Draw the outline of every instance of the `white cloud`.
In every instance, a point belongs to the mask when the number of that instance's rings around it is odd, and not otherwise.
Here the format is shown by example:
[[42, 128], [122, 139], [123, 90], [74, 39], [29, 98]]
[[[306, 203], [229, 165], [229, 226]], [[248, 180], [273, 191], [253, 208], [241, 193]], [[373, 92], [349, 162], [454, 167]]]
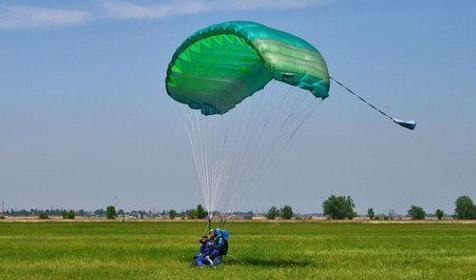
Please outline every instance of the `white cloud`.
[[65, 9], [45, 7], [27, 6], [0, 6], [0, 29], [25, 29], [60, 26], [69, 26], [87, 23], [97, 20], [104, 19], [141, 20], [152, 20], [175, 16], [199, 14], [210, 12], [226, 12], [256, 10], [272, 10], [289, 9], [310, 7], [328, 0], [173, 0], [157, 2], [143, 2], [120, 0], [94, 0], [98, 5], [92, 5], [88, 8], [78, 9]]
[[28, 6], [0, 6], [0, 29], [24, 29], [51, 26], [67, 26], [81, 24], [88, 22], [92, 19], [91, 15], [87, 12], [83, 11], [51, 8], [36, 7]]
[[104, 0], [100, 2], [110, 17], [126, 19], [158, 19], [172, 16], [183, 15], [197, 14], [216, 11], [225, 11], [230, 12], [235, 11], [258, 10], [258, 9], [269, 10], [289, 9], [309, 7], [317, 4], [323, 2], [322, 0], [244, 0], [179, 0], [164, 2], [160, 4], [140, 4], [129, 1], [109, 0]]
[[158, 4], [139, 4], [126, 1], [110, 1], [101, 1], [102, 5], [108, 16], [112, 18], [129, 19], [158, 19], [176, 15], [193, 14], [204, 12], [208, 10], [204, 4], [200, 1], [170, 1], [166, 3]]

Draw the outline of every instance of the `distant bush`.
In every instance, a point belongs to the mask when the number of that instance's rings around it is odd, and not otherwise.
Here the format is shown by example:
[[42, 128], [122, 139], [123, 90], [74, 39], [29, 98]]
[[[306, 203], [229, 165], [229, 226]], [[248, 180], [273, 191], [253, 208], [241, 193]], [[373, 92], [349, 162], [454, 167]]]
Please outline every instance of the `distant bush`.
[[473, 200], [468, 196], [459, 196], [455, 202], [455, 214], [458, 219], [475, 219], [476, 217], [476, 207], [474, 204]]
[[290, 219], [292, 218], [294, 214], [291, 206], [287, 205], [284, 206], [284, 207], [280, 209], [280, 216], [284, 219]]
[[106, 215], [107, 219], [115, 219], [117, 217], [117, 213], [115, 207], [116, 206], [111, 205], [106, 208]]
[[441, 220], [443, 218], [444, 214], [443, 210], [439, 209], [438, 208], [435, 212], [435, 216], [439, 219], [437, 220]]
[[412, 219], [417, 220], [425, 219], [426, 213], [423, 209], [423, 208], [418, 206], [412, 205], [410, 209], [407, 211], [408, 217], [409, 215]]
[[174, 219], [175, 219], [177, 215], [177, 211], [174, 209], [170, 209], [168, 212], [169, 218], [173, 220]]
[[65, 219], [75, 219], [76, 215], [76, 214], [74, 210], [70, 210], [68, 211], [64, 211], [62, 216], [64, 220]]
[[0, 214], [0, 220], [2, 220], [6, 218], [5, 216]]
[[196, 217], [199, 219], [203, 219], [207, 217], [208, 213], [200, 203], [198, 206], [197, 204], [197, 207], [195, 211]]
[[274, 206], [273, 206], [267, 211], [266, 216], [267, 218], [272, 220], [277, 219], [275, 218], [279, 216], [279, 214], [280, 214], [278, 209]]
[[331, 195], [328, 199], [323, 202], [324, 215], [326, 215], [333, 219], [352, 219], [356, 216], [356, 212], [354, 211], [355, 205], [352, 199], [348, 195], [347, 197], [343, 196], [339, 196]]
[[196, 209], [189, 209], [187, 210], [186, 210], [184, 214], [185, 214], [185, 218], [186, 217], [189, 219], [194, 219], [198, 216], [197, 215]]
[[369, 208], [367, 212], [367, 215], [370, 220], [373, 220], [375, 216], [375, 214], [373, 208]]
[[38, 218], [41, 219], [49, 219], [49, 215], [47, 213], [43, 212], [41, 212], [40, 214], [39, 212]]

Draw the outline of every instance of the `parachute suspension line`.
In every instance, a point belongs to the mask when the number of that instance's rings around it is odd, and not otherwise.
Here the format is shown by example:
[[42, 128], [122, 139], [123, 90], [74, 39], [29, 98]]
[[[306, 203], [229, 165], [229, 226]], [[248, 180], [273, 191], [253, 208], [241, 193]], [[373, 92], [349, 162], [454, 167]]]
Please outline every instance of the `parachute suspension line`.
[[227, 220], [227, 215], [225, 214], [223, 214], [221, 218], [221, 220], [219, 226], [220, 228], [224, 228], [225, 225]]
[[238, 168], [234, 168], [233, 173], [233, 185], [237, 190], [231, 191], [227, 201], [224, 201], [224, 206], [227, 214], [230, 214], [235, 200], [239, 193], [244, 192], [244, 181], [251, 177], [256, 163], [260, 163], [260, 155], [267, 152], [262, 143], [265, 138], [264, 136], [272, 137], [272, 135], [266, 135], [266, 128], [270, 126], [270, 121], [272, 120], [275, 113], [275, 109], [285, 102], [282, 98], [276, 98], [276, 87], [277, 83], [271, 83], [269, 89], [258, 94], [260, 94], [250, 108], [250, 112], [241, 114], [245, 116], [249, 116], [245, 126], [242, 130], [245, 137], [245, 144], [239, 146], [242, 149], [238, 149], [238, 158], [236, 162]]
[[193, 156], [195, 165], [196, 167], [200, 185], [203, 193], [204, 194], [205, 206], [209, 210], [211, 206], [207, 188], [205, 175], [206, 175], [204, 162], [203, 155], [203, 147], [201, 139], [200, 128], [201, 123], [197, 120], [192, 119], [193, 115], [188, 113], [187, 115], [186, 129]]
[[[247, 176], [239, 176], [237, 184], [241, 186], [231, 199], [230, 208], [231, 208], [236, 200], [240, 198], [245, 193], [250, 182], [260, 173], [260, 169], [265, 163], [266, 158], [273, 150], [273, 144], [269, 144], [266, 142], [276, 143], [280, 137], [277, 137], [271, 129], [274, 127], [279, 127], [279, 122], [277, 117], [279, 117], [279, 110], [286, 102], [290, 88], [288, 87], [283, 97], [279, 95], [283, 93], [278, 91], [274, 88], [268, 93], [270, 111], [265, 114], [261, 114], [263, 119], [262, 122], [256, 121], [257, 126], [255, 128], [258, 132], [257, 137], [250, 137], [250, 147], [256, 147], [261, 153], [251, 153], [251, 155], [255, 155], [255, 157], [244, 154], [247, 160], [244, 166], [243, 174], [247, 174]], [[293, 107], [291, 103], [288, 107]]]
[[331, 80], [332, 80], [346, 91], [366, 104], [373, 109], [391, 120], [395, 123], [401, 126], [410, 130], [413, 130], [416, 126], [416, 122], [413, 120], [405, 121], [395, 118], [378, 108], [374, 105], [359, 95], [343, 84], [331, 76], [329, 76]]
[[208, 230], [215, 216], [220, 217], [220, 224], [224, 224], [231, 215], [233, 209], [241, 205], [243, 197], [256, 182], [272, 166], [273, 160], [292, 139], [310, 116], [320, 102], [316, 102], [315, 97], [308, 93], [280, 82], [270, 82], [263, 90], [258, 92], [251, 98], [243, 100], [237, 107], [225, 114], [205, 116], [199, 111], [187, 109], [185, 126], [189, 143], [191, 148], [199, 183], [203, 194], [205, 206], [209, 214], [207, 228]]
[[[282, 119], [276, 120], [279, 128], [278, 132], [286, 137], [273, 137], [272, 133], [269, 133], [268, 137], [274, 140], [269, 146], [269, 148], [266, 152], [261, 154], [261, 159], [253, 161], [256, 163], [251, 169], [256, 171], [251, 173], [247, 180], [242, 182], [245, 186], [239, 190], [233, 198], [234, 201], [241, 201], [242, 197], [247, 193], [249, 189], [271, 166], [275, 157], [280, 153], [278, 152], [287, 145], [292, 139], [296, 133], [310, 116], [315, 109], [321, 102], [316, 103], [313, 96], [311, 102], [307, 103], [305, 101], [308, 96], [302, 94], [300, 99], [292, 106], [289, 115], [284, 114]], [[292, 98], [298, 98], [287, 92], [285, 98], [290, 97], [288, 101], [295, 100]], [[234, 202], [229, 203], [233, 206]]]
[[[254, 138], [250, 134], [254, 129], [250, 128], [259, 121], [255, 121], [260, 118], [260, 113], [263, 103], [256, 101], [261, 101], [261, 99], [257, 100], [253, 100], [256, 102], [251, 102], [248, 112], [234, 113], [240, 117], [234, 118], [238, 123], [231, 126], [238, 128], [235, 131], [235, 136], [233, 137], [236, 141], [234, 146], [238, 149], [229, 149], [228, 151], [232, 150], [236, 151], [229, 156], [231, 156], [230, 160], [232, 164], [229, 170], [230, 183], [225, 186], [222, 190], [222, 195], [232, 193], [241, 187], [237, 182], [237, 178], [243, 176], [245, 164], [243, 159], [246, 158], [246, 154], [251, 157], [255, 153], [249, 153], [251, 146], [252, 148]], [[225, 203], [230, 200], [230, 196], [223, 199], [222, 207], [225, 215], [232, 210], [224, 208], [230, 203]], [[266, 92], [257, 93], [257, 97], [259, 97]], [[235, 190], [230, 190], [230, 188], [235, 188]]]
[[[226, 121], [227, 115], [222, 116], [216, 117], [213, 116], [209, 117], [211, 121], [215, 123], [215, 130], [213, 133], [215, 141], [213, 143], [213, 148], [212, 148], [215, 153], [213, 157], [218, 170], [217, 179], [217, 183], [215, 184], [212, 192], [213, 196], [212, 200], [214, 204], [219, 203], [223, 194], [224, 190], [228, 184], [229, 175], [228, 166], [229, 161], [226, 157], [227, 152], [226, 147], [228, 136], [227, 131], [231, 128], [222, 127]], [[212, 207], [217, 209], [220, 207], [218, 206]], [[222, 136], [222, 139], [218, 136]]]
[[[271, 99], [269, 103], [269, 113], [259, 108], [263, 105], [264, 107], [263, 95], [260, 103], [256, 102], [259, 106], [253, 106], [251, 112], [248, 114], [244, 114], [249, 116], [246, 126], [243, 130], [244, 134], [248, 131], [257, 134], [248, 133], [247, 138], [239, 151], [237, 163], [241, 163], [241, 168], [235, 170], [238, 172], [236, 177], [236, 184], [241, 187], [241, 181], [245, 178], [244, 174], [246, 174], [249, 169], [253, 170], [252, 165], [257, 162], [257, 158], [260, 154], [258, 151], [264, 151], [261, 140], [275, 112], [274, 111], [276, 100], [272, 95], [266, 98]], [[255, 147], [257, 151], [258, 152], [250, 153], [250, 149]], [[272, 84], [274, 92], [274, 84]], [[280, 102], [284, 102], [282, 98]], [[265, 95], [267, 92], [263, 92]]]
[[202, 236], [206, 234], [211, 230], [212, 226], [212, 220], [211, 216], [208, 216], [207, 219], [207, 224], [203, 233]]
[[[258, 126], [260, 131], [265, 137], [260, 136], [254, 137], [260, 141], [252, 145], [253, 149], [263, 150], [265, 152], [256, 153], [258, 157], [249, 157], [250, 162], [243, 165], [251, 171], [243, 171], [247, 176], [239, 176], [238, 191], [233, 193], [231, 200], [227, 206], [232, 206], [236, 200], [241, 201], [242, 196], [245, 194], [253, 183], [262, 176], [271, 165], [273, 159], [278, 153], [292, 138], [315, 108], [315, 98], [305, 94], [296, 95], [296, 93], [289, 94], [289, 90], [285, 92], [285, 96], [281, 96], [282, 93], [276, 92], [272, 92], [272, 96], [276, 98], [271, 100], [265, 99], [273, 110], [265, 113], [266, 119], [262, 126]], [[290, 109], [290, 114], [285, 113], [281, 114], [282, 104], [287, 104]], [[311, 98], [312, 102], [306, 103], [306, 98]], [[266, 127], [274, 128], [274, 130], [266, 130]], [[271, 121], [277, 125], [268, 125]], [[277, 104], [277, 100], [282, 101]], [[272, 143], [267, 145], [270, 141]], [[255, 153], [251, 153], [253, 156]]]

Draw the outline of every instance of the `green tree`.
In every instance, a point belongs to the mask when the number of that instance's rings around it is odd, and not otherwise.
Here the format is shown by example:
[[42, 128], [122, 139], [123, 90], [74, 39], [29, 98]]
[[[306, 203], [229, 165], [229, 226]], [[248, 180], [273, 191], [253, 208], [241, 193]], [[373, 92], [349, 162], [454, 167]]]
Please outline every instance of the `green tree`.
[[407, 210], [407, 215], [411, 217], [412, 219], [417, 220], [425, 219], [426, 213], [423, 208], [418, 206], [412, 205], [408, 211]]
[[282, 207], [280, 211], [279, 211], [282, 218], [285, 219], [290, 219], [292, 218], [294, 214], [291, 206], [287, 205], [283, 206], [285, 207]]
[[64, 211], [62, 216], [64, 220], [65, 219], [75, 219], [76, 215], [76, 214], [74, 210], [70, 210], [68, 211]]
[[168, 212], [169, 218], [173, 220], [174, 219], [175, 219], [177, 215], [177, 211], [174, 209], [170, 209]]
[[194, 219], [198, 216], [197, 215], [196, 209], [189, 209], [185, 211], [185, 216], [189, 219]]
[[115, 219], [117, 217], [117, 213], [115, 207], [116, 206], [111, 205], [106, 208], [106, 215], [107, 219]]
[[201, 204], [199, 204], [196, 209], [196, 217], [199, 219], [204, 219], [208, 214], [204, 208]]
[[267, 218], [273, 220], [277, 217], [279, 216], [279, 210], [274, 206], [272, 206], [268, 211], [266, 215]]
[[435, 216], [439, 219], [437, 220], [441, 220], [443, 218], [444, 214], [443, 210], [439, 209], [438, 208], [435, 212]]
[[455, 202], [455, 213], [457, 218], [460, 219], [469, 219], [476, 218], [476, 207], [474, 204], [472, 199], [468, 196], [459, 196]]
[[373, 208], [369, 208], [367, 212], [367, 215], [370, 220], [373, 220], [375, 216], [374, 210]]
[[331, 195], [328, 199], [323, 202], [324, 215], [326, 215], [333, 219], [347, 219], [345, 218], [351, 219], [356, 216], [356, 212], [354, 211], [355, 205], [352, 199], [348, 196], [339, 196]]

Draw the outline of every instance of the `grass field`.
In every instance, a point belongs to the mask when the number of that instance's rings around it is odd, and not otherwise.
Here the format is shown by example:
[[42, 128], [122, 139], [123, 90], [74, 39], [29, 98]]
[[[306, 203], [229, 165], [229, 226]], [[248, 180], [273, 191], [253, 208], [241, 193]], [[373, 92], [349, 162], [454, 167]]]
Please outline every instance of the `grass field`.
[[204, 223], [188, 222], [87, 222], [4, 223], [0, 224], [0, 279], [476, 279], [476, 224], [435, 223], [413, 224], [313, 223], [265, 223], [261, 222], [228, 224], [231, 234], [229, 255], [218, 269], [189, 269], [188, 262], [198, 246], [197, 239], [204, 229]]

